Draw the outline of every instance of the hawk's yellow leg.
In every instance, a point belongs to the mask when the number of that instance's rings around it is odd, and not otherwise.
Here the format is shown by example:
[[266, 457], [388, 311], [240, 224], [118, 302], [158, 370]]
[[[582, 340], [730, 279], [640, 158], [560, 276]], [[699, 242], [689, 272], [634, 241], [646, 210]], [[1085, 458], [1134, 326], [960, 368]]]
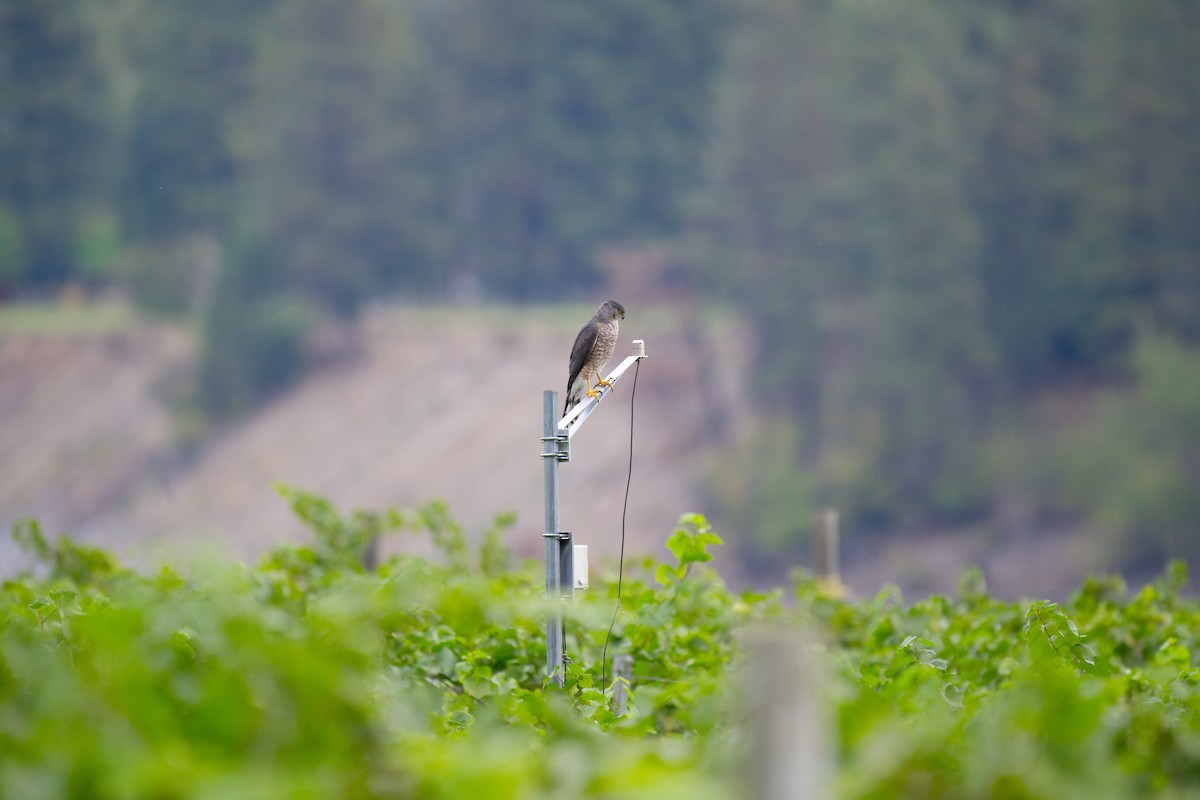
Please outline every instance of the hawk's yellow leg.
[[590, 377], [585, 376], [585, 380], [589, 388], [585, 395], [599, 399], [600, 395], [599, 388], [609, 388], [613, 387], [614, 383], [606, 380], [597, 372], [596, 388], [593, 388]]

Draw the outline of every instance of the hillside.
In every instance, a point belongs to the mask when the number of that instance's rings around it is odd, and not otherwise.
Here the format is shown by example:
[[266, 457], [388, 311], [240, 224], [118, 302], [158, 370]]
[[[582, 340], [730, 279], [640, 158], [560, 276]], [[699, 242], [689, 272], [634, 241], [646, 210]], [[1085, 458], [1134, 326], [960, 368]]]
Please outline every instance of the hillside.
[[[411, 506], [442, 498], [470, 535], [478, 535], [499, 511], [517, 512], [509, 546], [526, 556], [540, 553], [542, 516], [541, 391], [562, 388], [570, 342], [591, 308], [414, 308], [382, 305], [369, 311], [354, 331], [318, 337], [321, 357], [305, 379], [250, 417], [222, 428], [185, 456], [175, 442], [166, 398], [176, 393], [191, 355], [191, 338], [181, 329], [135, 321], [113, 326], [55, 324], [48, 330], [0, 330], [0, 526], [29, 515], [41, 519], [47, 528], [115, 549], [136, 561], [186, 560], [202, 553], [250, 560], [277, 542], [307, 537], [272, 487], [281, 482], [326, 495], [345, 510]], [[721, 436], [736, 437], [745, 427], [749, 405], [743, 368], [750, 344], [744, 331], [720, 316], [707, 336], [692, 332], [678, 307], [630, 308], [616, 356], [629, 354], [633, 338], [646, 339], [649, 357], [638, 376], [633, 483], [627, 516], [630, 553], [658, 553], [681, 512], [713, 513], [698, 490]], [[908, 594], [952, 592], [964, 564], [983, 564], [994, 590], [1009, 595], [1062, 596], [1094, 565], [1094, 544], [1085, 531], [1039, 531], [1027, 519], [1001, 524], [860, 539], [848, 530], [842, 549], [845, 582], [858, 593], [871, 594], [891, 582]], [[629, 372], [573, 442], [573, 461], [562, 468], [562, 524], [598, 554], [617, 554], [629, 445], [629, 402], [634, 376]], [[738, 584], [749, 578], [735, 562], [738, 531], [721, 530], [732, 545], [716, 552], [722, 572]], [[0, 536], [0, 562], [12, 564], [13, 546]], [[782, 564], [769, 579], [780, 580], [791, 566]], [[421, 546], [393, 538], [388, 548]]]
[[[271, 487], [278, 481], [324, 494], [346, 509], [417, 505], [441, 497], [470, 534], [483, 529], [496, 512], [510, 510], [519, 514], [511, 545], [519, 552], [536, 553], [541, 546], [542, 485], [540, 456], [541, 390], [562, 390], [571, 338], [591, 309], [473, 309], [381, 307], [368, 312], [353, 334], [353, 344], [259, 412], [214, 434], [187, 460], [175, 454], [163, 386], [188, 353], [188, 338], [178, 330], [143, 326], [101, 335], [5, 334], [0, 340], [0, 441], [7, 456], [0, 467], [0, 524], [28, 514], [41, 518], [52, 531], [64, 530], [137, 557], [211, 551], [247, 558], [302, 532]], [[631, 308], [612, 364], [629, 352], [632, 338], [646, 339], [649, 357], [638, 376], [634, 478], [627, 519], [632, 551], [654, 551], [683, 511], [703, 510], [695, 486], [705, 463], [706, 414], [733, 415], [743, 405], [736, 336], [697, 343], [679, 328], [677, 311]], [[573, 441], [573, 461], [563, 469], [562, 524], [599, 552], [616, 553], [629, 447], [630, 372]], [[733, 348], [726, 356], [702, 364], [702, 352], [711, 347]]]

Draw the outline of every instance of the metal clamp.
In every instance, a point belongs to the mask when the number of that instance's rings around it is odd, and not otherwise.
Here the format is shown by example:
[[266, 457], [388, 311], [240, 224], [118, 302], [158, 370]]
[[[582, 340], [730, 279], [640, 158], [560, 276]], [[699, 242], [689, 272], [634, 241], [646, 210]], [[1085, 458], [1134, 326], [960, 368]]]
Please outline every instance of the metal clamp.
[[540, 455], [543, 458], [555, 457], [557, 461], [564, 462], [570, 462], [570, 442], [569, 437], [565, 434], [552, 436], [543, 436], [539, 438], [543, 444], [551, 442], [555, 443], [555, 447], [552, 451], [546, 447]]
[[546, 532], [542, 534], [547, 543], [547, 570], [546, 593], [548, 598], [572, 599], [574, 584], [574, 573], [573, 532]]

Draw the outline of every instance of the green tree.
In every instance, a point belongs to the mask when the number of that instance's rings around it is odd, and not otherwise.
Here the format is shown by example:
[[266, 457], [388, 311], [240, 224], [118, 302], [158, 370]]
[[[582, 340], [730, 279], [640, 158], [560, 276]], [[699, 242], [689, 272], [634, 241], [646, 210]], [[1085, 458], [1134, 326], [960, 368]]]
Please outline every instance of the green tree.
[[275, 0], [157, 3], [146, 0], [129, 0], [136, 24], [126, 25], [122, 39], [135, 80], [130, 103], [119, 196], [120, 226], [133, 247], [118, 271], [143, 308], [159, 313], [178, 314], [200, 309], [231, 237], [246, 166], [233, 123], [242, 109], [253, 101], [251, 88], [265, 20]]
[[20, 227], [15, 216], [2, 206], [0, 206], [0, 298], [12, 290], [20, 277], [24, 267], [25, 259]]
[[718, 61], [718, 45], [730, 12], [716, 0], [619, 0], [610, 3], [459, 0], [437, 6], [426, 18], [426, 34], [441, 83], [442, 123], [448, 150], [447, 179], [457, 243], [451, 255], [455, 269], [510, 297], [545, 296], [596, 282], [593, 250], [598, 244], [619, 239], [664, 237], [680, 231], [684, 197], [692, 185], [706, 126], [709, 91]]
[[1062, 444], [1069, 498], [1108, 538], [1107, 563], [1157, 566], [1166, 557], [1194, 557], [1200, 550], [1196, 534], [1200, 527], [1200, 350], [1159, 334], [1142, 334], [1137, 340], [1132, 359], [1136, 381], [1131, 387], [1107, 396], [1096, 421]]
[[817, 309], [861, 289], [861, 276], [833, 265], [851, 263], [852, 237], [844, 207], [838, 203], [837, 155], [830, 117], [830, 85], [824, 80], [830, 45], [817, 30], [822, 15], [815, 5], [760, 0], [750, 3], [728, 39], [725, 66], [716, 87], [712, 141], [705, 154], [705, 186], [697, 200], [698, 220], [711, 269], [707, 281], [752, 314], [761, 339], [756, 367], [766, 402], [811, 418], [819, 404], [818, 364], [823, 320]]
[[[967, 203], [967, 176], [976, 133], [971, 124], [970, 100], [976, 87], [973, 73], [959, 71], [968, 58], [954, 17], [931, 7], [912, 8], [868, 6], [845, 21], [848, 41], [863, 43], [845, 55], [846, 98], [842, 111], [841, 147], [847, 158], [843, 168], [857, 187], [853, 200], [858, 236], [871, 281], [866, 291], [867, 319], [862, 330], [863, 354], [851, 390], [839, 403], [886, 420], [887, 431], [870, 466], [873, 481], [887, 474], [890, 491], [878, 513], [963, 513], [978, 509], [979, 490], [964, 480], [972, 463], [965, 451], [977, 433], [996, 390], [994, 344], [984, 322], [977, 222]], [[854, 441], [860, 426], [854, 423], [836, 431], [839, 439]]]
[[244, 166], [237, 152], [233, 118], [251, 99], [252, 78], [265, 16], [274, 5], [274, 0], [217, 0], [213, 2], [182, 0], [168, 4], [143, 2], [137, 17], [139, 23], [126, 34], [140, 88], [134, 99], [126, 146], [126, 166], [121, 205], [124, 226], [136, 241], [160, 242], [201, 231], [223, 233], [235, 206], [231, 202]]
[[[1134, 6], [1117, 2], [1107, 34], [1123, 45], [1107, 67], [1115, 85], [1107, 98], [1119, 114], [1106, 148], [1119, 155], [1118, 168], [1104, 177], [1108, 194], [1121, 198], [1115, 214], [1101, 220], [1107, 230], [1121, 234], [1116, 249], [1140, 303], [1147, 302], [1157, 323], [1170, 334], [1200, 343], [1200, 190], [1200, 140], [1194, 134], [1200, 124], [1200, 7], [1185, 0], [1156, 0]], [[1098, 199], [1098, 192], [1088, 192], [1088, 198]]]
[[438, 243], [447, 237], [439, 202], [437, 163], [431, 154], [436, 132], [430, 127], [427, 91], [421, 86], [419, 55], [406, 7], [389, 4], [347, 4], [326, 0], [306, 0], [280, 5], [272, 18], [271, 34], [261, 41], [254, 85], [254, 103], [236, 121], [245, 161], [254, 164], [246, 176], [241, 202], [243, 225], [266, 243], [273, 257], [280, 259], [285, 286], [340, 314], [351, 315], [367, 297], [399, 286], [420, 291], [436, 285]]
[[12, 0], [0, 6], [0, 161], [0, 203], [15, 219], [19, 228], [24, 264], [16, 273], [19, 282], [46, 283], [74, 277], [74, 244], [83, 215], [104, 195], [114, 121], [108, 103], [107, 77], [98, 67], [96, 42], [81, 0]]
[[1103, 372], [1128, 336], [1134, 280], [1127, 262], [1119, 256], [1121, 232], [1111, 229], [1113, 204], [1123, 204], [1124, 188], [1109, 178], [1121, 158], [1110, 103], [1120, 77], [1110, 65], [1115, 59], [1111, 6], [1068, 1], [1009, 8], [1003, 23], [977, 29], [977, 47], [988, 52], [994, 63], [988, 95], [995, 100], [981, 121], [984, 131], [970, 186], [970, 199], [980, 221], [984, 244], [980, 256], [989, 326], [995, 332], [1009, 378], [1018, 389], [1045, 384], [1068, 374], [1095, 377]]
[[1137, 5], [1062, 0], [1036, 4], [996, 4], [1008, 12], [997, 24], [974, 27], [976, 46], [996, 62], [979, 155], [970, 184], [971, 201], [979, 218], [984, 242], [981, 258], [989, 325], [996, 332], [1008, 374], [1018, 388], [1045, 386], [1070, 377], [1109, 378], [1122, 369], [1138, 316], [1152, 316], [1164, 330], [1196, 338], [1200, 274], [1194, 255], [1200, 248], [1196, 218], [1200, 208], [1200, 187], [1192, 178], [1200, 167], [1200, 147], [1189, 131], [1200, 122], [1200, 43], [1195, 6], [1178, 0], [1161, 0]]
[[300, 376], [304, 367], [304, 346], [308, 333], [316, 320], [316, 311], [306, 297], [288, 290], [280, 271], [278, 257], [258, 241], [248, 239], [235, 242], [222, 265], [210, 300], [204, 307], [199, 358], [197, 367], [195, 400], [209, 419], [228, 419], [247, 413], [288, 386]]
[[980, 502], [963, 473], [964, 451], [995, 391], [993, 347], [985, 327], [977, 260], [979, 237], [964, 185], [974, 135], [971, 101], [979, 80], [974, 71], [958, 69], [968, 61], [953, 17], [935, 9], [862, 4], [805, 4], [762, 0], [750, 4], [730, 43], [698, 220], [713, 247], [714, 277], [747, 310], [760, 335], [758, 368], [764, 405], [790, 414], [802, 426], [796, 458], [819, 473], [817, 500], [840, 504], [858, 522], [915, 513], [931, 506], [962, 513]]

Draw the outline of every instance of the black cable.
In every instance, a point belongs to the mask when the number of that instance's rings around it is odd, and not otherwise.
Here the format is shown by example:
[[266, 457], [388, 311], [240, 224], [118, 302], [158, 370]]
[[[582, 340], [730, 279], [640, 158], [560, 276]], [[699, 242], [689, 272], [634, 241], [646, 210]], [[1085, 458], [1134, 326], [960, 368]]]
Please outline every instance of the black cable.
[[606, 637], [602, 653], [602, 672], [601, 691], [605, 691], [607, 683], [607, 651], [609, 643], [620, 609], [623, 575], [623, 563], [626, 534], [626, 517], [631, 483], [633, 462], [634, 428], [634, 401], [638, 374], [640, 370], [640, 358], [635, 365], [635, 374], [631, 394], [630, 423], [630, 439], [628, 472], [622, 514], [620, 552], [618, 566], [618, 581], [616, 603], [613, 616]]

